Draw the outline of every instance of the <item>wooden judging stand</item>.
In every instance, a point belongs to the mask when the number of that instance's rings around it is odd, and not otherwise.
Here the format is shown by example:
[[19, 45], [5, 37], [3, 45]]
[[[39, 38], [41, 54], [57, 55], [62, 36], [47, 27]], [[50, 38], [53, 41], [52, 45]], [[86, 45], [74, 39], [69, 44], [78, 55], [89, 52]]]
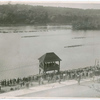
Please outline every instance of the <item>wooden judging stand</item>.
[[48, 71], [53, 71], [57, 70], [59, 73], [60, 69], [60, 63], [61, 59], [53, 52], [49, 52], [51, 53], [47, 53], [42, 56], [38, 59], [39, 61], [39, 74], [43, 74], [47, 72]]

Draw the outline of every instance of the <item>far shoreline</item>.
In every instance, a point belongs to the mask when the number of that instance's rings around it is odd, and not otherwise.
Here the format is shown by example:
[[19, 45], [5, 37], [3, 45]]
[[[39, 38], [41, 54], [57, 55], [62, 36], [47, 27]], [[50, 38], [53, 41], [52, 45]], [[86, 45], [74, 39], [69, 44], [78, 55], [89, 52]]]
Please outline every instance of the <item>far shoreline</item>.
[[5, 24], [0, 24], [0, 27], [67, 27], [65, 28], [70, 29], [74, 31], [92, 31], [90, 30], [95, 31], [95, 30], [99, 31], [100, 29], [98, 28], [99, 29], [92, 28], [94, 29], [90, 28], [92, 29], [88, 28], [90, 29], [86, 28], [88, 29], [75, 29], [74, 30], [73, 25], [69, 24], [64, 24], [54, 23], [51, 23], [47, 24], [7, 24], [3, 25]]

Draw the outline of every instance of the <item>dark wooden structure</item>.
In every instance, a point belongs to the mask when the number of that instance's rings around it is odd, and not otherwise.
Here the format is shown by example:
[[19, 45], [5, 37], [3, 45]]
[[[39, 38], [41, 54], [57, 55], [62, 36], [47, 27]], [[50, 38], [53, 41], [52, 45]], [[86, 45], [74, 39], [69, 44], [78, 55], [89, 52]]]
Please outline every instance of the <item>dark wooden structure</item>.
[[49, 52], [51, 53], [47, 53], [42, 56], [38, 59], [39, 61], [39, 74], [42, 74], [47, 72], [48, 71], [53, 71], [57, 70], [59, 73], [60, 69], [60, 63], [61, 59], [53, 52]]

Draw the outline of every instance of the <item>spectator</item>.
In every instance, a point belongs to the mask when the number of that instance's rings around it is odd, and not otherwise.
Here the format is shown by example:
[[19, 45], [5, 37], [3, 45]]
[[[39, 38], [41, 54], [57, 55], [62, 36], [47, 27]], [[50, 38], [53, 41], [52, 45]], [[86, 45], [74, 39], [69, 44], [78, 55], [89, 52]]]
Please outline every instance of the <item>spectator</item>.
[[58, 79], [59, 85], [61, 82], [61, 77], [62, 76], [58, 75]]
[[81, 78], [80, 73], [78, 74], [77, 75], [78, 84], [80, 85], [80, 82]]

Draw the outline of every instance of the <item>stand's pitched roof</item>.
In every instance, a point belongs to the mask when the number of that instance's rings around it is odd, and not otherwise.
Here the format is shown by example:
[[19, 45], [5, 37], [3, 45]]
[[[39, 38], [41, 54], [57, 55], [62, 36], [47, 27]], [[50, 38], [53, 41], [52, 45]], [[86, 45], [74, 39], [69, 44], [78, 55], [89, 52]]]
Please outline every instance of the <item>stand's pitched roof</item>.
[[53, 52], [49, 52], [51, 53], [47, 53], [42, 56], [38, 59], [40, 62], [48, 62], [57, 61], [61, 61], [61, 59]]

